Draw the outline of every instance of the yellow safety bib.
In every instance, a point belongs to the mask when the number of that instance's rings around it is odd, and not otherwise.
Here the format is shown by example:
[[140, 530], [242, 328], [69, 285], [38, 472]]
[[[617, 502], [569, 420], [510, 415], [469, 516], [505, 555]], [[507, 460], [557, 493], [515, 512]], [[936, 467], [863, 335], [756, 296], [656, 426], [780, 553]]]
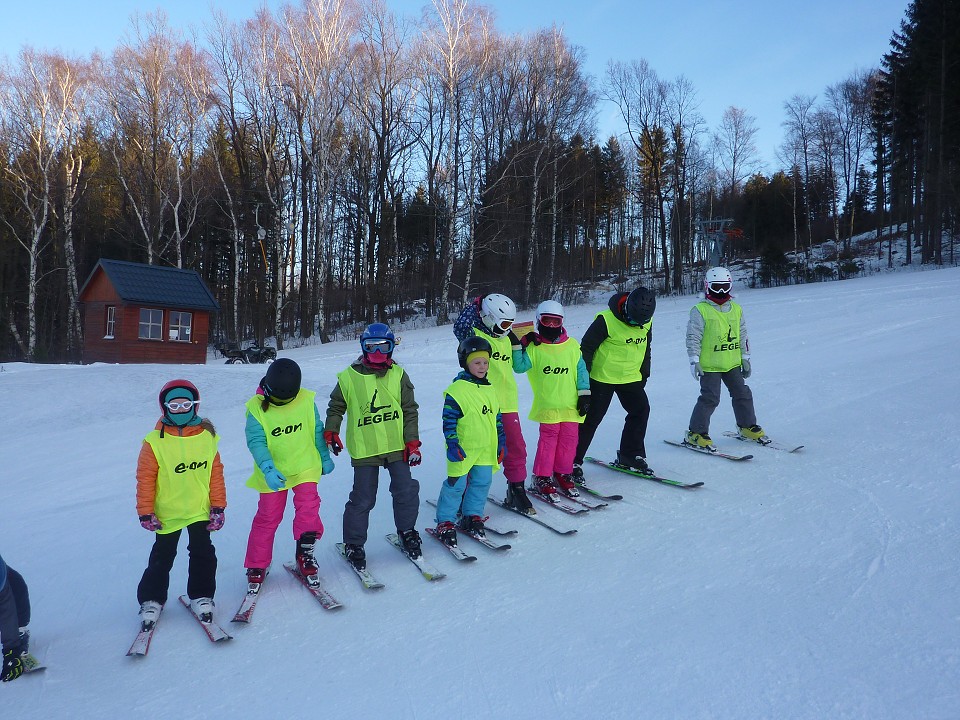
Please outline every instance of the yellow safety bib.
[[382, 455], [403, 450], [403, 415], [400, 402], [402, 369], [394, 364], [383, 376], [361, 373], [350, 367], [338, 374], [339, 385], [347, 405], [346, 447], [352, 458], [358, 459]]
[[608, 336], [599, 346], [592, 360], [590, 375], [592, 379], [609, 384], [625, 384], [643, 380], [641, 368], [647, 349], [648, 336], [652, 326], [652, 320], [641, 326], [631, 326], [621, 321], [608, 309], [595, 316], [603, 318], [607, 328]]
[[[306, 482], [318, 482], [322, 474], [322, 461], [315, 442], [316, 420], [314, 399], [316, 393], [302, 388], [292, 401], [283, 405], [270, 405], [265, 412], [262, 408], [262, 396], [256, 395], [246, 403], [247, 411], [260, 422], [266, 435], [267, 447], [273, 459], [275, 467], [286, 479], [284, 490]], [[246, 484], [262, 493], [271, 492], [259, 467], [255, 465], [253, 473]]]
[[213, 462], [216, 456], [219, 438], [207, 431], [191, 436], [180, 436], [167, 432], [161, 437], [157, 429], [146, 436], [145, 440], [152, 448], [159, 465], [154, 506], [154, 512], [163, 526], [158, 534], [167, 534], [181, 529], [195, 522], [209, 519], [210, 505], [210, 480]]
[[496, 390], [502, 413], [518, 412], [519, 408], [517, 383], [513, 369], [512, 356], [512, 346], [508, 335], [496, 338], [487, 335], [474, 328], [475, 335], [482, 337], [490, 342], [493, 351], [490, 360], [487, 378]]
[[706, 372], [725, 372], [741, 365], [742, 357], [740, 338], [742, 307], [732, 301], [728, 301], [731, 308], [729, 312], [721, 312], [713, 303], [702, 301], [695, 305], [704, 320], [704, 329], [699, 360], [702, 370]]
[[492, 385], [482, 385], [458, 378], [445, 391], [445, 395], [449, 395], [459, 404], [464, 416], [459, 419], [457, 427], [459, 442], [466, 456], [465, 460], [456, 462], [447, 461], [447, 477], [460, 477], [468, 473], [471, 467], [488, 465], [498, 468], [497, 456], [498, 442], [496, 419], [499, 409], [497, 392]]
[[528, 418], [541, 423], [552, 424], [563, 422], [575, 422], [582, 423], [584, 419], [577, 411], [577, 403], [578, 393], [576, 381], [578, 363], [581, 357], [580, 344], [573, 338], [568, 338], [565, 342], [558, 344], [542, 343], [538, 345], [529, 345], [526, 350], [532, 364], [527, 373], [533, 393], [533, 404]]

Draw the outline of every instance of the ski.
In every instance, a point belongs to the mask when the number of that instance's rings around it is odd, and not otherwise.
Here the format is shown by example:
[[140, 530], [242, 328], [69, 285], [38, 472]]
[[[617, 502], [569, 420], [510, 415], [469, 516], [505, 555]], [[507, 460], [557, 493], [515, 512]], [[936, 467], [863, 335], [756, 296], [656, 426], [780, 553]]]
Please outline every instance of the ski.
[[[518, 534], [518, 530], [504, 528], [495, 524], [489, 524], [485, 518], [484, 525], [486, 531], [499, 536], [510, 536]], [[427, 500], [427, 504], [435, 508], [437, 506], [435, 500]]]
[[147, 655], [153, 635], [156, 630], [159, 619], [159, 614], [157, 619], [149, 629], [144, 629], [141, 622], [141, 628], [126, 655], [129, 656], [138, 656], [142, 657]]
[[568, 514], [575, 515], [589, 511], [586, 507], [579, 505], [571, 505], [564, 501], [567, 499], [573, 500], [573, 498], [567, 498], [557, 493], [548, 496], [528, 487], [527, 492], [528, 496], [532, 496], [545, 503]]
[[538, 515], [529, 515], [517, 510], [492, 496], [488, 496], [488, 500], [498, 506], [504, 509], [517, 514], [530, 520], [560, 535], [568, 535], [576, 533], [578, 529], [563, 529], [558, 527], [547, 521], [543, 520]]
[[238, 609], [231, 622], [238, 623], [247, 623], [251, 622], [253, 613], [255, 609], [263, 583], [248, 582], [248, 589], [239, 609]]
[[575, 497], [567, 494], [560, 490], [558, 493], [561, 499], [570, 501], [580, 505], [590, 510], [594, 510], [606, 507], [608, 507], [608, 502], [594, 502], [586, 499], [579, 496]]
[[434, 538], [454, 556], [458, 561], [475, 561], [477, 558], [465, 552], [455, 545], [454, 546], [448, 545], [442, 541], [436, 533], [436, 529], [432, 527], [429, 527], [425, 529], [427, 533]]
[[606, 501], [616, 501], [623, 500], [623, 495], [617, 494], [605, 494], [585, 484], [586, 482], [574, 480], [575, 483], [580, 490], [588, 493], [589, 494]]
[[284, 567], [305, 586], [309, 592], [313, 595], [325, 610], [332, 610], [342, 607], [342, 604], [335, 598], [320, 584], [318, 575], [316, 582], [310, 583], [301, 573], [298, 566], [293, 562], [284, 563]]
[[387, 541], [396, 548], [419, 569], [423, 577], [429, 581], [434, 581], [445, 577], [444, 573], [438, 570], [432, 565], [424, 559], [423, 555], [416, 559], [410, 556], [404, 549], [397, 533], [386, 534]]
[[688, 483], [656, 475], [646, 475], [627, 467], [621, 466], [615, 463], [610, 463], [591, 457], [586, 457], [585, 460], [589, 461], [615, 471], [641, 478], [685, 489], [694, 489], [704, 486], [703, 482]]
[[670, 440], [663, 440], [667, 444], [686, 449], [703, 454], [711, 456], [718, 457], [734, 461], [742, 461], [752, 459], [753, 455], [749, 454], [743, 455], [739, 455], [722, 452], [718, 450], [714, 451], [688, 444], [684, 441], [679, 442]]
[[217, 642], [232, 639], [232, 636], [225, 631], [214, 621], [204, 623], [194, 611], [191, 605], [190, 598], [186, 595], [182, 595], [178, 598], [190, 614], [194, 617], [204, 630], [209, 639], [213, 642]]
[[792, 453], [799, 451], [805, 445], [793, 445], [780, 442], [766, 437], [766, 442], [762, 442], [743, 437], [738, 432], [730, 431], [724, 431], [722, 434], [727, 437], [733, 438], [745, 442], [758, 445], [769, 449]]
[[379, 581], [367, 570], [359, 570], [351, 563], [346, 559], [344, 543], [336, 543], [336, 547], [339, 554], [346, 561], [348, 565], [357, 575], [366, 589], [380, 589], [386, 586]]
[[511, 549], [512, 545], [505, 543], [500, 543], [478, 534], [464, 530], [458, 527], [457, 529], [458, 533], [465, 535], [480, 543], [489, 549], [495, 551], [505, 551]]
[[47, 668], [35, 656], [28, 652], [21, 654], [21, 662], [23, 665], [23, 673], [25, 674], [43, 671]]

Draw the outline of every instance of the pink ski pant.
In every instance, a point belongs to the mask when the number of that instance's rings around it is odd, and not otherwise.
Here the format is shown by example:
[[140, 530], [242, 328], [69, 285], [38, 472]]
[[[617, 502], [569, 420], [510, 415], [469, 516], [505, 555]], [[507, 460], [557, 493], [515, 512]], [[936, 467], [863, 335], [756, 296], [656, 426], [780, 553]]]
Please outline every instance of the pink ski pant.
[[523, 483], [527, 477], [526, 462], [527, 464], [526, 445], [522, 434], [520, 418], [518, 412], [502, 413], [502, 421], [505, 433], [506, 445], [506, 453], [503, 463], [504, 475], [508, 483]]
[[573, 469], [573, 462], [577, 446], [579, 430], [579, 424], [575, 422], [563, 422], [550, 424], [540, 424], [540, 433], [533, 468], [533, 475], [552, 477], [553, 473], [570, 474]]
[[[288, 489], [275, 492], [260, 493], [257, 511], [253, 520], [249, 536], [244, 564], [244, 568], [266, 568], [271, 564], [275, 534], [284, 515]], [[323, 533], [323, 525], [319, 516], [320, 501], [317, 482], [306, 482], [292, 487], [294, 511], [293, 530], [294, 540], [298, 540], [304, 532], [314, 531], [319, 539]]]

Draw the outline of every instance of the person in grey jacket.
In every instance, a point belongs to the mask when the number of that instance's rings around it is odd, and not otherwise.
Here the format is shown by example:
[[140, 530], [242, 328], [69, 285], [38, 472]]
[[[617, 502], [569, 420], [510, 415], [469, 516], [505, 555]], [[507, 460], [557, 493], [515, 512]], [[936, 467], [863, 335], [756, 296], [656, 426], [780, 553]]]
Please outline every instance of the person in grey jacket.
[[726, 268], [716, 267], [707, 271], [704, 285], [705, 297], [691, 309], [686, 332], [686, 346], [692, 377], [700, 383], [700, 395], [695, 405], [683, 444], [710, 452], [717, 452], [709, 433], [710, 419], [720, 400], [721, 383], [727, 387], [731, 397], [736, 421], [741, 437], [763, 444], [770, 441], [761, 427], [757, 424], [752, 393], [744, 381], [751, 373], [749, 338], [741, 306], [731, 299], [732, 277]]
[[27, 629], [31, 612], [28, 589], [23, 577], [14, 569], [6, 565], [0, 555], [0, 638], [3, 653], [0, 680], [5, 682], [18, 678], [24, 671], [22, 657], [28, 652], [29, 634]]

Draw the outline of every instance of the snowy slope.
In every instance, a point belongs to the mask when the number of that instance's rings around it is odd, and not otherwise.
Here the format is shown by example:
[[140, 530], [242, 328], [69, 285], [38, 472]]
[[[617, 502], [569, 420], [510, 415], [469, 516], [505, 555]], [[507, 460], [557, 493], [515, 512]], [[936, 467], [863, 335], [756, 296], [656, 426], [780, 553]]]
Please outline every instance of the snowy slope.
[[[322, 576], [346, 608], [326, 613], [278, 565], [292, 555], [291, 506], [277, 537], [274, 566], [251, 626], [235, 627], [231, 643], [212, 646], [182, 607], [169, 603], [146, 660], [124, 657], [137, 626], [135, 590], [153, 538], [136, 523], [133, 473], [140, 442], [157, 418], [157, 390], [169, 378], [184, 375], [201, 387], [203, 413], [218, 425], [230, 496], [226, 527], [214, 537], [220, 560], [217, 615], [226, 626], [244, 591], [242, 559], [257, 494], [243, 486], [251, 465], [243, 440], [243, 406], [262, 374], [263, 366], [3, 366], [0, 378], [3, 474], [0, 484], [0, 548], [5, 559], [28, 579], [33, 599], [33, 647], [50, 669], [0, 687], [3, 718], [302, 718], [960, 718], [960, 580], [957, 575], [960, 375], [956, 372], [959, 268], [740, 292], [750, 329], [758, 419], [772, 436], [806, 444], [806, 450], [790, 455], [756, 448], [753, 461], [736, 464], [667, 446], [661, 439], [681, 437], [698, 390], [687, 369], [682, 333], [693, 298], [661, 298], [655, 320], [648, 456], [659, 472], [706, 481], [702, 490], [684, 491], [589, 467], [595, 486], [625, 495], [623, 502], [575, 519], [542, 507], [541, 515], [580, 531], [564, 538], [491, 506], [490, 516], [521, 531], [504, 556], [470, 543], [479, 561], [461, 566], [426, 536], [424, 550], [449, 577], [429, 584], [382, 536], [394, 530], [386, 481], [371, 520], [368, 566], [388, 587], [365, 592], [334, 550], [352, 474], [345, 456], [321, 487], [326, 534], [318, 548]], [[417, 387], [424, 452], [421, 498], [435, 497], [445, 473], [440, 425], [441, 392], [457, 370], [451, 327], [406, 331], [396, 354]], [[352, 341], [285, 352], [303, 366], [305, 382], [324, 401], [339, 370], [358, 354]], [[615, 402], [590, 453], [612, 458], [624, 416]], [[567, 327], [579, 338], [600, 306], [570, 308]], [[172, 578], [171, 599], [185, 588], [185, 539]], [[727, 398], [714, 416], [713, 436], [734, 425]], [[532, 458], [536, 427], [527, 420], [524, 428]], [[521, 404], [529, 408], [529, 385], [521, 379]], [[741, 452], [749, 446], [720, 438], [721, 444]], [[433, 520], [424, 501], [420, 527]]]

